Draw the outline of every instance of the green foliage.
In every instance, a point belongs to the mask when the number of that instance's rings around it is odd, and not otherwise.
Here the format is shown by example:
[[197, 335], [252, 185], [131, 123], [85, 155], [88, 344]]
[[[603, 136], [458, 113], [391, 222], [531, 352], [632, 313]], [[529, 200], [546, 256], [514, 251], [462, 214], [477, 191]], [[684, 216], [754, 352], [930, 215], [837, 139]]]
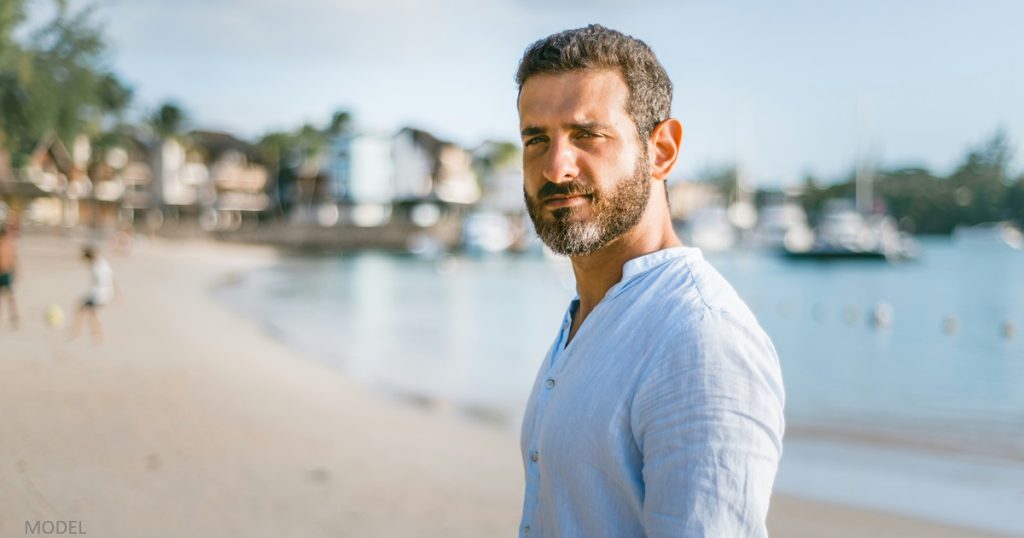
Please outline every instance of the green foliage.
[[[256, 142], [258, 158], [271, 169], [275, 186], [275, 201], [285, 211], [293, 200], [292, 189], [301, 174], [316, 170], [323, 162], [332, 138], [345, 136], [352, 133], [354, 121], [351, 112], [340, 110], [334, 113], [326, 124], [322, 127], [307, 123], [292, 131], [273, 131], [265, 134]], [[314, 186], [312, 191], [316, 191], [318, 187]]]
[[888, 211], [893, 217], [902, 222], [905, 229], [928, 234], [949, 233], [956, 223], [950, 218], [955, 207], [952, 191], [948, 181], [933, 175], [927, 170], [920, 168], [905, 168], [880, 172], [876, 179], [875, 196], [883, 199]]
[[184, 110], [176, 103], [168, 101], [162, 104], [148, 119], [147, 123], [157, 137], [163, 139], [182, 135], [186, 122], [187, 116]]
[[803, 207], [811, 222], [816, 222], [819, 215], [827, 201], [833, 199], [853, 199], [855, 195], [855, 184], [852, 179], [841, 183], [819, 187], [817, 182], [809, 182], [801, 200]]
[[1011, 143], [1005, 131], [997, 130], [984, 144], [968, 151], [963, 161], [949, 177], [938, 177], [923, 169], [903, 169], [882, 172], [876, 182], [876, 194], [884, 200], [890, 214], [906, 223], [918, 233], [948, 234], [958, 225], [967, 225], [1004, 220], [1013, 217], [1015, 200], [1011, 195], [1009, 170], [1012, 158]]
[[482, 150], [478, 151], [477, 157], [480, 167], [484, 170], [493, 170], [500, 167], [513, 165], [521, 159], [520, 144], [515, 142], [501, 141], [497, 142], [491, 142], [484, 145]]
[[719, 166], [707, 166], [698, 176], [700, 180], [715, 186], [719, 193], [723, 195], [725, 200], [730, 200], [735, 198], [739, 180], [738, 169], [735, 165], [723, 165]]
[[1008, 170], [1012, 155], [1009, 140], [1005, 132], [999, 129], [983, 146], [969, 151], [964, 161], [949, 179], [954, 191], [957, 208], [956, 213], [958, 221], [968, 224], [1001, 220], [1005, 217], [1005, 208], [1003, 204], [1009, 182]]
[[331, 118], [322, 128], [308, 122], [291, 132], [281, 131], [274, 131], [264, 134], [257, 143], [258, 150], [262, 160], [266, 163], [283, 168], [297, 168], [303, 161], [314, 161], [325, 154], [332, 138], [352, 133], [354, 121], [351, 112], [340, 110], [332, 114]]
[[100, 110], [113, 113], [119, 116], [127, 109], [133, 98], [133, 90], [127, 86], [111, 73], [106, 73], [99, 78], [97, 86], [97, 97]]
[[333, 114], [331, 119], [324, 131], [327, 135], [336, 136], [341, 135], [351, 131], [353, 121], [352, 116], [348, 111], [338, 111]]
[[8, 131], [21, 127], [27, 122], [22, 108], [26, 95], [24, 83], [28, 76], [26, 65], [26, 57], [20, 45], [14, 41], [13, 32], [25, 19], [24, 0], [4, 0], [0, 5], [0, 146], [7, 147], [13, 142]]
[[11, 63], [18, 52], [19, 48], [13, 40], [13, 30], [25, 20], [25, 4], [24, 0], [4, 0], [0, 5], [0, 68], [6, 69]]
[[64, 1], [56, 0], [56, 12], [52, 19], [30, 33], [25, 43], [15, 40], [14, 33], [25, 20], [25, 0], [4, 0], [0, 5], [0, 142], [11, 152], [16, 164], [22, 161], [44, 135], [52, 131], [67, 142], [80, 133], [94, 134], [99, 132], [105, 119], [117, 115], [126, 108], [131, 99], [131, 92], [107, 66], [107, 47], [100, 25], [94, 19], [94, 11], [90, 6], [72, 13]]
[[256, 144], [258, 153], [261, 161], [275, 168], [279, 166], [285, 165], [286, 158], [286, 154], [289, 150], [291, 145], [291, 135], [284, 132], [277, 131], [268, 133], [262, 136]]
[[1022, 175], [1008, 187], [1006, 194], [1006, 201], [1007, 217], [1015, 222], [1020, 227], [1024, 228], [1024, 175]]
[[294, 133], [292, 140], [294, 144], [294, 149], [298, 151], [303, 158], [308, 159], [314, 159], [325, 152], [330, 139], [330, 132], [326, 129], [322, 130], [309, 123], [306, 123]]

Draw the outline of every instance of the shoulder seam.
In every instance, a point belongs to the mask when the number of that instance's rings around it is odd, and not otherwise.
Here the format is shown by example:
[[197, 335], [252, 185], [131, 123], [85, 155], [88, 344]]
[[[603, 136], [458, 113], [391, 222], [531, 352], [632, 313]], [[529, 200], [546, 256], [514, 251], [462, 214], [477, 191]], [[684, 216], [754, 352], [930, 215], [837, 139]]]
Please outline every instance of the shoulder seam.
[[703, 289], [704, 285], [699, 278], [696, 277], [696, 274], [689, 258], [684, 256], [683, 260], [686, 266], [687, 270], [694, 282], [697, 293], [706, 312], [712, 312], [715, 310], [707, 300]]

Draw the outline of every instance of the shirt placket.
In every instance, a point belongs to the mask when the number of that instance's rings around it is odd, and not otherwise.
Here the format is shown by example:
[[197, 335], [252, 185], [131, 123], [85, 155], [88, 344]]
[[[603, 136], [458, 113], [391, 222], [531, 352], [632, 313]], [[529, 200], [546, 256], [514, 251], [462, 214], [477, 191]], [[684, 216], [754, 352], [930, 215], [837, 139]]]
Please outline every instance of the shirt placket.
[[537, 397], [535, 413], [535, 420], [527, 450], [526, 493], [528, 500], [525, 507], [519, 534], [521, 538], [529, 537], [531, 530], [531, 524], [535, 516], [538, 502], [539, 483], [541, 479], [539, 464], [540, 458], [539, 436], [542, 431], [546, 408], [553, 391], [557, 385], [556, 370], [566, 350], [566, 344], [571, 327], [573, 307], [570, 307], [566, 313], [556, 342], [546, 362], [548, 367]]

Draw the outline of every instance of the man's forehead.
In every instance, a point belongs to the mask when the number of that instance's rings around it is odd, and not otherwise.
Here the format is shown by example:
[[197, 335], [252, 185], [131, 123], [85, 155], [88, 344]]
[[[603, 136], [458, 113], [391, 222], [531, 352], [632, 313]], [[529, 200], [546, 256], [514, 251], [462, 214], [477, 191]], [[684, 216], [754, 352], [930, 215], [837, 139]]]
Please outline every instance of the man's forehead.
[[518, 103], [521, 127], [537, 123], [580, 124], [608, 122], [609, 118], [625, 115], [628, 98], [628, 88], [618, 72], [610, 70], [576, 71], [565, 73], [532, 75], [522, 86]]

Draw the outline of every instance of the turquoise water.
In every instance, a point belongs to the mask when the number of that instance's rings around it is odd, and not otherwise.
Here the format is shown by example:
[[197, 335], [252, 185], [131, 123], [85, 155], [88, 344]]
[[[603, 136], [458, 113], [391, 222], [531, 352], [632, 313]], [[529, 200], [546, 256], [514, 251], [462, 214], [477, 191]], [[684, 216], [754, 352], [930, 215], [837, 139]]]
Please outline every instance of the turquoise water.
[[[959, 247], [944, 240], [923, 241], [919, 261], [894, 265], [871, 262], [793, 263], [769, 252], [739, 251], [707, 255], [751, 306], [778, 349], [787, 392], [787, 447], [778, 486], [788, 493], [891, 510], [1024, 535], [1024, 483], [1024, 415], [1024, 252], [993, 246]], [[540, 257], [452, 258], [432, 261], [377, 252], [341, 256], [289, 259], [272, 268], [251, 272], [214, 293], [293, 347], [335, 365], [359, 381], [417, 403], [455, 409], [515, 430], [538, 365], [556, 332], [574, 287], [570, 265]], [[886, 310], [890, 322], [883, 328], [871, 323], [874, 311]], [[900, 460], [938, 461], [924, 470], [899, 464]], [[973, 504], [962, 502], [967, 481], [974, 492], [989, 492], [989, 497], [972, 494]], [[850, 456], [853, 446], [867, 447], [872, 456]], [[813, 480], [825, 470], [834, 474], [834, 480]], [[848, 478], [850, 487], [826, 488]], [[1013, 323], [1013, 336], [1004, 335], [1004, 324]]]
[[[962, 249], [943, 241], [924, 242], [918, 262], [895, 265], [867, 262], [825, 263], [791, 262], [767, 252], [738, 251], [707, 256], [749, 303], [778, 349], [787, 389], [787, 415], [794, 432], [803, 428], [913, 436], [972, 443], [980, 438], [1024, 455], [1024, 252], [994, 247]], [[391, 391], [483, 409], [514, 422], [574, 288], [570, 265], [538, 257], [428, 260], [376, 253], [336, 257], [292, 259], [270, 269], [250, 273], [241, 281], [216, 293], [291, 344], [340, 367], [361, 380]], [[869, 322], [872, 312], [884, 303], [892, 314], [888, 328], [876, 328]], [[1002, 333], [1004, 322], [1014, 322], [1017, 333], [1009, 339]], [[948, 316], [957, 318], [954, 333], [943, 331]]]
[[[776, 345], [782, 363], [788, 398], [787, 416], [794, 431], [805, 429], [882, 434], [898, 439], [937, 442], [941, 445], [1024, 456], [1024, 252], [994, 247], [959, 248], [943, 240], [923, 243], [921, 259], [914, 263], [887, 265], [868, 262], [832, 264], [795, 263], [746, 252], [718, 257], [715, 263], [748, 301]], [[877, 329], [870, 321], [873, 312], [884, 304], [891, 314], [891, 325]], [[1003, 333], [1006, 322], [1016, 328], [1011, 338]], [[950, 316], [956, 319], [955, 330], [947, 331]]]

